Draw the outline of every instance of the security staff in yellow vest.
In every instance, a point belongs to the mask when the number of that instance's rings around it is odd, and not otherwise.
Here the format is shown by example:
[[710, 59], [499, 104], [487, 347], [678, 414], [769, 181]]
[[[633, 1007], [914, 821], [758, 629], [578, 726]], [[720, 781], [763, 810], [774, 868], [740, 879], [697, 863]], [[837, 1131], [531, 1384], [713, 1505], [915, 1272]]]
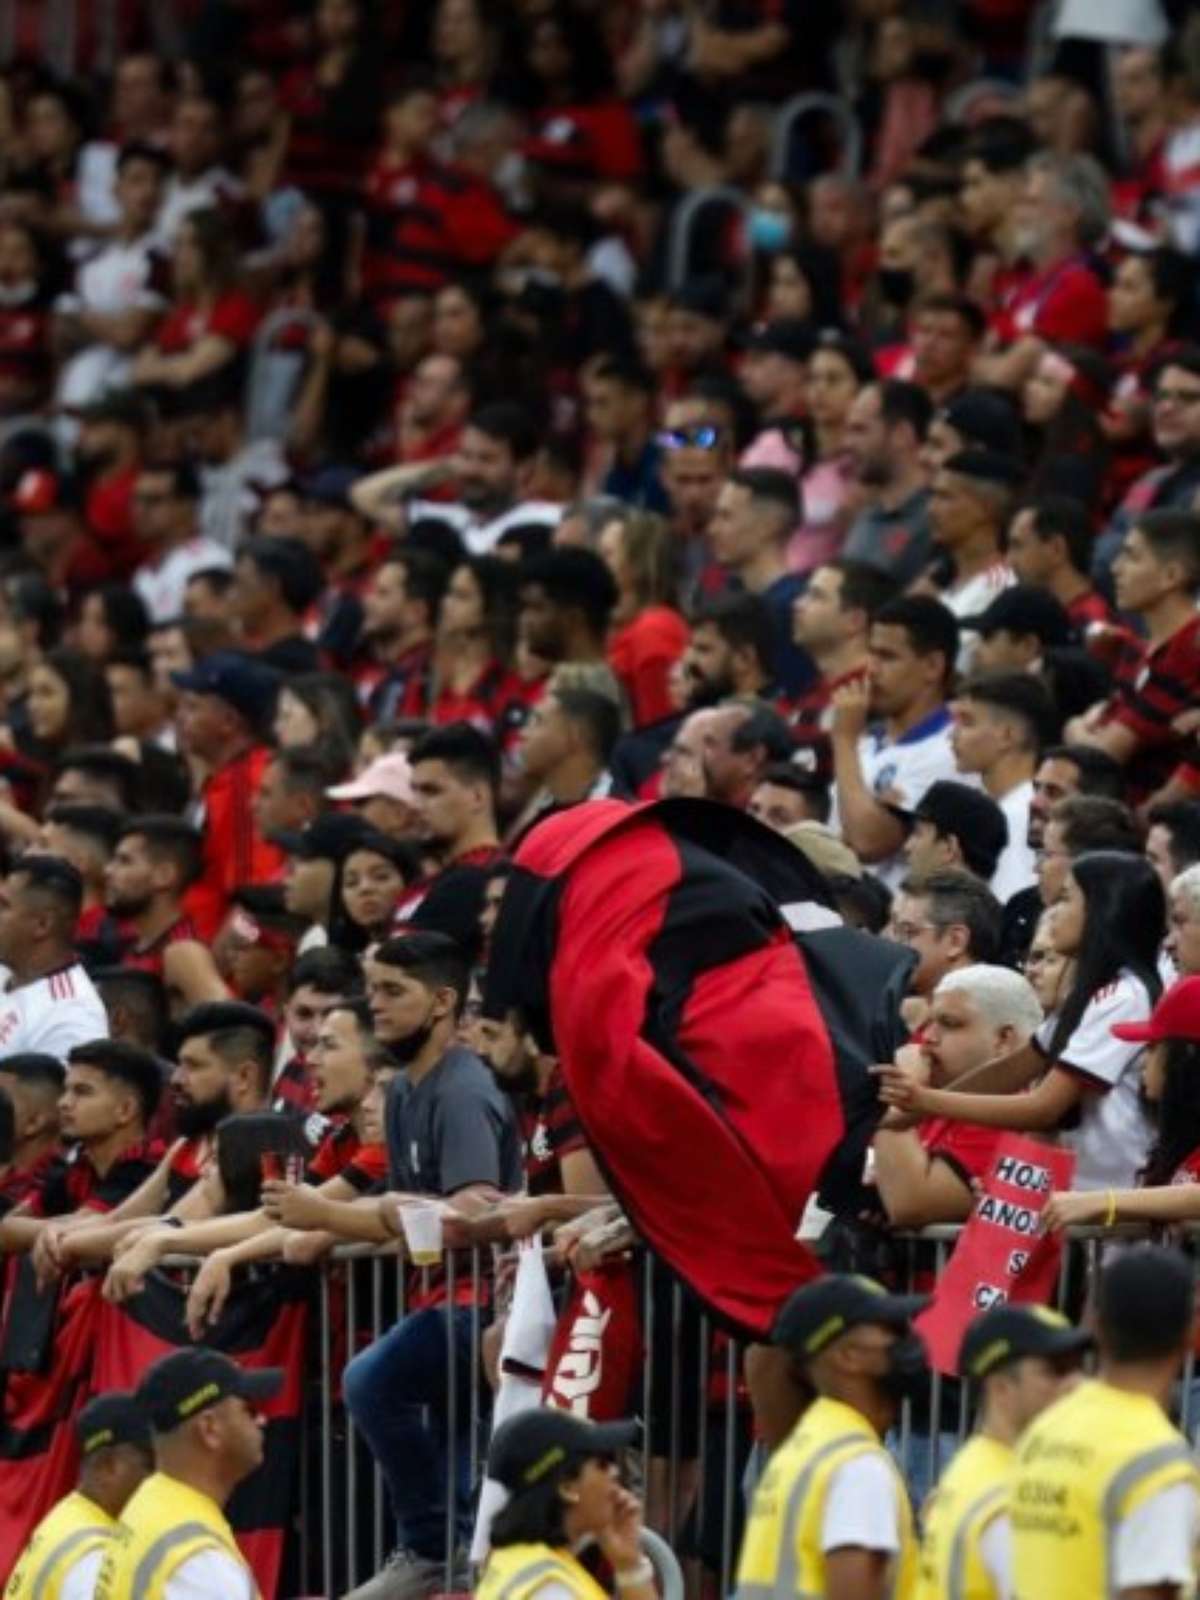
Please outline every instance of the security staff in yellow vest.
[[151, 1433], [145, 1414], [132, 1395], [114, 1390], [89, 1402], [80, 1412], [75, 1425], [81, 1461], [77, 1488], [62, 1500], [43, 1518], [17, 1561], [4, 1592], [5, 1600], [92, 1600], [102, 1557], [115, 1532], [116, 1521], [130, 1497], [153, 1468]]
[[1089, 1334], [1049, 1307], [1000, 1305], [975, 1318], [964, 1336], [959, 1357], [959, 1374], [981, 1386], [977, 1430], [954, 1456], [924, 1508], [918, 1600], [1005, 1600], [1011, 1593], [1009, 1501], [1018, 1438], [1035, 1417], [1077, 1381], [1084, 1353], [1093, 1343]]
[[737, 1584], [739, 1600], [911, 1600], [915, 1585], [917, 1554], [911, 1507], [903, 1479], [881, 1440], [898, 1416], [903, 1398], [929, 1379], [920, 1339], [909, 1328], [910, 1319], [928, 1302], [924, 1297], [890, 1295], [874, 1280], [856, 1275], [828, 1275], [797, 1290], [783, 1306], [772, 1333], [773, 1342], [789, 1350], [818, 1395], [769, 1462], [752, 1500], [740, 1557]]
[[489, 1453], [488, 1474], [509, 1491], [509, 1499], [496, 1514], [490, 1530], [491, 1550], [475, 1593], [477, 1600], [604, 1600], [607, 1593], [575, 1557], [581, 1546], [594, 1543], [609, 1562], [619, 1600], [657, 1600], [653, 1568], [641, 1547], [642, 1511], [639, 1500], [622, 1485], [618, 1468], [618, 1454], [637, 1439], [636, 1422], [589, 1423], [562, 1411], [539, 1407], [510, 1418], [496, 1430]]
[[185, 1348], [161, 1358], [146, 1371], [136, 1395], [152, 1424], [156, 1469], [130, 1499], [103, 1559], [96, 1589], [97, 1600], [257, 1600], [257, 1587], [222, 1510], [234, 1489], [263, 1459], [262, 1420], [255, 1407], [279, 1392], [283, 1375], [277, 1368], [247, 1372], [222, 1353], [203, 1348]]
[[1020, 1600], [1175, 1600], [1194, 1593], [1196, 1540], [1200, 1534], [1200, 1479], [1185, 1440], [1168, 1420], [1167, 1409], [1175, 1382], [1192, 1342], [1195, 1288], [1188, 1262], [1176, 1252], [1145, 1245], [1122, 1252], [1102, 1274], [1097, 1299], [1098, 1373], [1052, 1404], [1029, 1428], [1019, 1443], [1011, 1503], [1013, 1595]]

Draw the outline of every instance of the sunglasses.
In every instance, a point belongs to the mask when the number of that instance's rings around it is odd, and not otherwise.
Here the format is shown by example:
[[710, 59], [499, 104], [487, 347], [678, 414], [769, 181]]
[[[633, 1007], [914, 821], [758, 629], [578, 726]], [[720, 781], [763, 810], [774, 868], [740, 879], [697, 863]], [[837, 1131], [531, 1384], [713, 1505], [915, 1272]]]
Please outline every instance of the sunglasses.
[[688, 428], [659, 431], [656, 437], [658, 445], [663, 449], [672, 450], [686, 448], [715, 449], [720, 440], [720, 429], [710, 424]]

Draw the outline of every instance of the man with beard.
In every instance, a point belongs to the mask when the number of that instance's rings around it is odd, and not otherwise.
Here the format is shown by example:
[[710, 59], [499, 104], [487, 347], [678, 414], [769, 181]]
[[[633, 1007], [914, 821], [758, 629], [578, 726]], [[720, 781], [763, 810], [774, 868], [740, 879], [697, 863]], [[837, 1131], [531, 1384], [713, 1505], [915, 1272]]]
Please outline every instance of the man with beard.
[[120, 1240], [154, 1222], [164, 1213], [184, 1220], [204, 1213], [196, 1182], [212, 1152], [212, 1134], [226, 1115], [266, 1109], [275, 1040], [274, 1025], [265, 1013], [239, 1002], [221, 1001], [198, 1006], [179, 1025], [178, 1060], [170, 1079], [178, 1139], [147, 1179], [109, 1214], [104, 1227], [88, 1227], [91, 1218], [73, 1219], [43, 1233], [34, 1254], [39, 1277], [47, 1279], [79, 1265], [107, 1260]]
[[108, 577], [129, 578], [142, 557], [133, 522], [133, 500], [148, 419], [145, 401], [134, 391], [111, 391], [76, 412], [80, 427], [77, 454], [86, 479], [83, 504], [84, 519], [97, 546], [86, 567], [78, 557], [71, 561], [71, 575], [77, 582]]
[[773, 682], [774, 624], [765, 602], [757, 594], [729, 593], [714, 597], [691, 614], [691, 640], [682, 661], [687, 703], [678, 714], [623, 735], [615, 745], [609, 766], [616, 795], [651, 798], [659, 792], [664, 765], [688, 716], [734, 696], [771, 701], [777, 697]]
[[921, 575], [933, 555], [926, 510], [929, 496], [927, 476], [921, 465], [921, 454], [934, 409], [925, 391], [913, 383], [891, 379], [863, 387], [851, 405], [846, 424], [845, 445], [857, 483], [863, 488], [867, 502], [850, 527], [842, 552], [843, 557], [879, 567], [903, 587]]
[[617, 585], [604, 561], [592, 551], [569, 547], [554, 549], [524, 565], [521, 575], [519, 624], [523, 645], [540, 659], [553, 663], [603, 663], [606, 659], [606, 642], [610, 620], [618, 599]]
[[377, 568], [363, 595], [363, 623], [359, 644], [365, 658], [355, 676], [360, 692], [367, 695], [371, 721], [379, 723], [394, 721], [411, 679], [425, 677], [430, 671], [434, 636], [441, 602], [450, 575], [445, 563], [428, 551], [397, 546]]
[[106, 906], [120, 924], [123, 943], [121, 963], [124, 967], [153, 974], [165, 983], [171, 1000], [187, 1006], [221, 998], [226, 992], [210, 953], [184, 906], [185, 893], [200, 877], [202, 866], [202, 841], [199, 832], [187, 821], [171, 815], [145, 815], [128, 822], [105, 869]]

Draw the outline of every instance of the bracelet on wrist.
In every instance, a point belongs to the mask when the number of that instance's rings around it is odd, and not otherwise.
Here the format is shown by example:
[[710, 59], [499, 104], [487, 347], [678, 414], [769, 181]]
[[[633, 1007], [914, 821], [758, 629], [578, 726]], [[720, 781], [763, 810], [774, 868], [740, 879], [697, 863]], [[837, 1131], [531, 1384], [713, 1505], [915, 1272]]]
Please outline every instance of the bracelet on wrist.
[[617, 1588], [621, 1590], [639, 1587], [652, 1582], [654, 1578], [654, 1568], [649, 1558], [643, 1558], [635, 1567], [614, 1573], [614, 1581]]

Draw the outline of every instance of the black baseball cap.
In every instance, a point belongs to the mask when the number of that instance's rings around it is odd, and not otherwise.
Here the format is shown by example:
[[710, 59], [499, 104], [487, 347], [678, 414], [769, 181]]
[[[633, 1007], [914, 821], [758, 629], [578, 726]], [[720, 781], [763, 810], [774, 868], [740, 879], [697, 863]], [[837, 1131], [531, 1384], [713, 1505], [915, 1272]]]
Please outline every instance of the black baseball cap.
[[496, 1430], [489, 1449], [487, 1474], [515, 1494], [535, 1486], [550, 1472], [570, 1459], [614, 1455], [638, 1441], [641, 1425], [634, 1419], [601, 1424], [589, 1422], [553, 1407], [535, 1407], [507, 1420]]
[[135, 1445], [149, 1452], [152, 1448], [152, 1436], [147, 1412], [132, 1392], [110, 1391], [91, 1400], [78, 1414], [75, 1425], [81, 1456], [86, 1459], [102, 1449], [122, 1444]]
[[303, 860], [340, 860], [343, 855], [377, 832], [365, 818], [355, 813], [329, 813], [317, 817], [302, 831], [281, 831], [272, 835], [273, 841], [288, 854]]
[[969, 389], [947, 402], [940, 414], [942, 419], [970, 444], [1005, 456], [1016, 457], [1021, 450], [1021, 429], [1014, 406], [1005, 396], [990, 391]]
[[279, 1394], [283, 1381], [282, 1368], [268, 1368], [251, 1371], [241, 1368], [229, 1356], [212, 1349], [196, 1347], [178, 1350], [158, 1359], [145, 1373], [136, 1392], [136, 1399], [144, 1410], [155, 1432], [167, 1433], [189, 1421], [201, 1411], [230, 1397], [237, 1397], [258, 1404]]
[[1031, 585], [1017, 585], [1005, 589], [992, 600], [983, 612], [960, 620], [960, 627], [977, 632], [985, 636], [1003, 630], [1019, 635], [1035, 635], [1045, 647], [1065, 647], [1071, 643], [1072, 629], [1069, 616], [1059, 600], [1047, 590]]
[[958, 841], [968, 868], [986, 880], [992, 876], [1000, 855], [1008, 842], [1008, 824], [1001, 807], [984, 791], [954, 780], [939, 780], [930, 785], [912, 810], [889, 807], [909, 828], [918, 821], [929, 821], [940, 836], [954, 836]]
[[1093, 1337], [1058, 1311], [1046, 1306], [1002, 1304], [985, 1311], [970, 1324], [963, 1337], [958, 1360], [959, 1375], [979, 1380], [1009, 1364], [1028, 1357], [1055, 1357], [1081, 1353], [1093, 1345]]
[[746, 353], [776, 354], [798, 363], [807, 362], [816, 347], [816, 338], [810, 323], [802, 319], [783, 318], [760, 324], [751, 331], [746, 341]]
[[1021, 463], [1013, 457], [998, 451], [976, 447], [972, 447], [960, 451], [950, 457], [944, 464], [944, 470], [971, 481], [985, 483], [1014, 489], [1025, 480], [1025, 470]]
[[173, 683], [183, 691], [221, 698], [254, 727], [260, 726], [273, 709], [280, 682], [279, 675], [269, 668], [236, 651], [221, 650], [204, 657], [190, 670], [171, 674]]
[[929, 1303], [929, 1296], [891, 1294], [872, 1278], [856, 1274], [830, 1274], [814, 1280], [792, 1293], [778, 1313], [770, 1340], [803, 1358], [811, 1358], [856, 1325], [875, 1325], [903, 1330]]

